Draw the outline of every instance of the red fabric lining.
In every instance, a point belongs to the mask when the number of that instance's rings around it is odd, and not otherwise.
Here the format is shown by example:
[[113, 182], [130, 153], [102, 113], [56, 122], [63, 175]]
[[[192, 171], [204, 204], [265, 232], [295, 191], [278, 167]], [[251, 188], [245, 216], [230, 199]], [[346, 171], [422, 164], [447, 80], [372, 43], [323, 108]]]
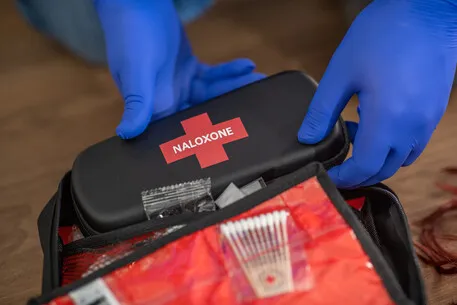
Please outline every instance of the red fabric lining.
[[72, 226], [61, 226], [63, 227], [59, 227], [58, 233], [62, 241], [63, 245], [65, 245], [70, 243], [73, 241], [72, 234]]
[[365, 203], [365, 197], [360, 197], [362, 198], [357, 198], [350, 200], [347, 201], [348, 204], [354, 208], [360, 211], [363, 207]]
[[[301, 230], [306, 231], [309, 239], [300, 246], [305, 250], [314, 286], [308, 291], [298, 291], [266, 299], [259, 299], [242, 302], [237, 286], [231, 279], [222, 248], [218, 224], [188, 236], [184, 237], [133, 263], [103, 277], [105, 282], [122, 305], [159, 304], [215, 304], [219, 305], [246, 304], [291, 304], [296, 303], [312, 305], [335, 304], [385, 305], [393, 303], [378, 276], [351, 229], [334, 207], [319, 184], [317, 179], [313, 178], [295, 187], [243, 214], [233, 218], [232, 220], [280, 209], [287, 209]], [[54, 299], [52, 305], [74, 305], [69, 295]]]

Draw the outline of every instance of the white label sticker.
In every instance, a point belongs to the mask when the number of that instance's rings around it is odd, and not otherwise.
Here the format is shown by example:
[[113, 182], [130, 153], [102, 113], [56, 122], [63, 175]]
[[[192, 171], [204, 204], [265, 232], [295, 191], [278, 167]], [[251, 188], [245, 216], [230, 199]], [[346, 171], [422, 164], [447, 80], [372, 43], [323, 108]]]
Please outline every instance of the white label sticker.
[[106, 284], [103, 279], [98, 279], [68, 294], [76, 305], [120, 305], [120, 304]]

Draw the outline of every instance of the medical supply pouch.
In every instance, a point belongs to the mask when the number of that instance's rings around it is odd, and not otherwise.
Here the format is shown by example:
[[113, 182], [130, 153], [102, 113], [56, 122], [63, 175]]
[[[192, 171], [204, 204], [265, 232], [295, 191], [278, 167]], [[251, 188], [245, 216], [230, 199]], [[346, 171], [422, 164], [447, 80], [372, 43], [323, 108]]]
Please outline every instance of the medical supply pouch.
[[217, 207], [214, 201], [231, 182], [240, 187], [262, 177], [266, 184], [313, 161], [319, 161], [327, 168], [343, 162], [348, 152], [349, 144], [344, 125], [341, 120], [324, 140], [315, 145], [303, 145], [298, 142], [297, 134], [317, 86], [311, 78], [301, 72], [291, 71], [280, 73], [152, 123], [144, 133], [137, 138], [127, 141], [114, 137], [90, 147], [78, 156], [73, 166], [70, 185], [73, 205], [81, 224], [81, 232], [87, 236], [107, 232], [156, 218], [162, 218], [187, 212], [212, 211]]
[[94, 236], [84, 237], [72, 226], [78, 225], [71, 194], [71, 173], [65, 176], [57, 193], [40, 215], [39, 226], [45, 262], [42, 296], [31, 300], [28, 304], [77, 305], [101, 304], [106, 305], [169, 304], [306, 304], [310, 305], [325, 304], [426, 304], [423, 284], [406, 217], [397, 196], [387, 187], [381, 184], [354, 190], [338, 191], [328, 177], [322, 163], [312, 163], [269, 184], [244, 198], [216, 211], [204, 213], [185, 213], [178, 216], [151, 220]]

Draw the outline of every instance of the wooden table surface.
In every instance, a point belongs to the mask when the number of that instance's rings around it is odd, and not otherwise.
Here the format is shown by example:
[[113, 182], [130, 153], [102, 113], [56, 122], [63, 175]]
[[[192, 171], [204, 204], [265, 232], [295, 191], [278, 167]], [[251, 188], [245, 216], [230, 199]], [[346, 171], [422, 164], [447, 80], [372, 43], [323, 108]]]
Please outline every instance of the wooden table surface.
[[[112, 135], [122, 112], [122, 102], [105, 68], [91, 67], [76, 59], [52, 42], [30, 29], [18, 15], [11, 0], [2, 0], [0, 4], [0, 269], [0, 304], [24, 304], [28, 298], [40, 292], [42, 257], [37, 234], [36, 223], [37, 216], [56, 188], [60, 178], [71, 166], [76, 155], [87, 146]], [[237, 57], [249, 57], [257, 62], [259, 70], [268, 74], [288, 69], [303, 69], [319, 80], [330, 57], [344, 34], [346, 27], [341, 9], [329, 0], [225, 0], [203, 18], [189, 27], [189, 34], [196, 52], [202, 60], [212, 63]], [[433, 182], [440, 168], [457, 163], [455, 156], [457, 149], [457, 98], [453, 97], [446, 114], [424, 154], [413, 166], [403, 169], [387, 183], [400, 195], [411, 223], [423, 216], [448, 199], [433, 188]], [[423, 271], [431, 304], [450, 304], [457, 301], [457, 277], [440, 277], [432, 269], [424, 267]], [[356, 112], [352, 103], [344, 113], [345, 118], [353, 118]]]

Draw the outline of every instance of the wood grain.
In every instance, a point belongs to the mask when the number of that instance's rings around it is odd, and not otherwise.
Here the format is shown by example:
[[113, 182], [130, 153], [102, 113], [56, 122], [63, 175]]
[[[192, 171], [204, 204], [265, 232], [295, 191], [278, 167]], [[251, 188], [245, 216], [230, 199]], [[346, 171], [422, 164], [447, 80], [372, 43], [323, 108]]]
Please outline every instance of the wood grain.
[[[88, 66], [78, 59], [73, 57], [55, 43], [31, 30], [17, 14], [12, 0], [0, 2], [0, 122], [0, 304], [24, 304], [28, 298], [40, 292], [42, 256], [36, 229], [36, 219], [41, 209], [54, 192], [61, 177], [70, 168], [76, 155], [87, 146], [112, 135], [122, 112], [122, 102], [105, 68]], [[319, 80], [322, 75], [329, 58], [343, 36], [347, 25], [344, 21], [343, 10], [331, 1], [317, 0], [283, 0], [225, 0], [188, 29], [195, 51], [202, 60], [212, 63], [237, 57], [249, 57], [257, 62], [259, 71], [273, 73], [288, 69], [303, 69]], [[423, 216], [446, 199], [433, 188], [433, 180], [440, 168], [457, 163], [454, 156], [457, 149], [457, 101], [454, 97], [444, 118], [424, 154], [415, 165], [402, 170], [387, 183], [400, 194], [411, 223]], [[429, 268], [423, 268], [431, 304], [449, 304], [457, 299], [457, 277], [440, 277]], [[343, 114], [347, 118], [355, 118], [355, 107], [352, 103]]]

